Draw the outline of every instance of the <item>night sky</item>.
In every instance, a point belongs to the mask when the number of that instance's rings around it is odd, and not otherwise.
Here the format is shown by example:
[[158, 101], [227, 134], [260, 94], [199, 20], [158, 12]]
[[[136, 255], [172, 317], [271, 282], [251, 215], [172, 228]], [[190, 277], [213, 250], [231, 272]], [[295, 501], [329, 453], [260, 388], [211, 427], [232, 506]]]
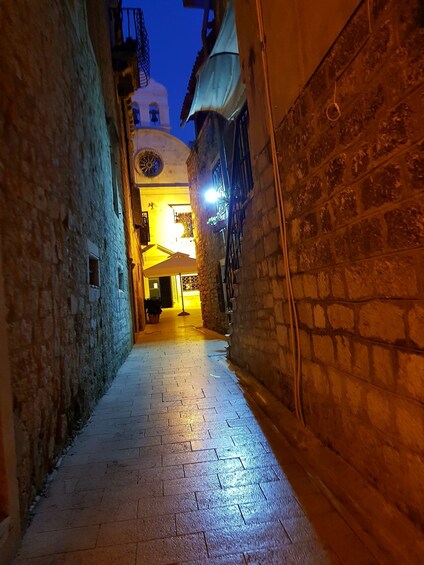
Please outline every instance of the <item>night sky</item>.
[[151, 77], [162, 84], [167, 88], [169, 96], [170, 116], [172, 129], [171, 133], [187, 143], [194, 140], [194, 129], [191, 121], [184, 128], [180, 127], [180, 113], [188, 82], [197, 53], [201, 47], [201, 29], [204, 10], [184, 8], [182, 0], [124, 0], [123, 7], [139, 7], [143, 10], [145, 22], [149, 37], [151, 64]]

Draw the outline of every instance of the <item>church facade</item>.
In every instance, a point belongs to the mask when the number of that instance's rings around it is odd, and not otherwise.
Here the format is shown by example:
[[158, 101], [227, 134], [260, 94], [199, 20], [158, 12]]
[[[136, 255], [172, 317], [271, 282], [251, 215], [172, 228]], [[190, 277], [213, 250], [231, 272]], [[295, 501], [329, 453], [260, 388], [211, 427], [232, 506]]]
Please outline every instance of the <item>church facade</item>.
[[[180, 252], [195, 258], [193, 224], [186, 163], [189, 153], [187, 145], [170, 133], [171, 126], [169, 116], [168, 92], [163, 85], [152, 79], [148, 86], [135, 92], [132, 98], [132, 107], [135, 131], [134, 138], [134, 174], [135, 184], [139, 192], [143, 214], [148, 223], [149, 237], [143, 249], [144, 267], [147, 269], [170, 257], [173, 253]], [[161, 298], [163, 307], [170, 307], [181, 300], [181, 282], [186, 301], [194, 305], [199, 306], [196, 273], [182, 277], [182, 281], [174, 276], [145, 279], [145, 288], [146, 296]]]

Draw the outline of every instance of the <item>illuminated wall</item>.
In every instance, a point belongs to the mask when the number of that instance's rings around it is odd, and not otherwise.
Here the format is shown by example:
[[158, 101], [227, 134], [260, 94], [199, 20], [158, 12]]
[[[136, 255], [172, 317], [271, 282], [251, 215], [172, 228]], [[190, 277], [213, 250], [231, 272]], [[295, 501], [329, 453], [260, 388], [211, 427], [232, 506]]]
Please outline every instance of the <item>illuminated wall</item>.
[[[148, 213], [150, 230], [150, 248], [144, 252], [144, 267], [147, 268], [169, 257], [170, 253], [179, 251], [195, 257], [195, 249], [193, 235], [188, 225], [184, 231], [180, 220], [187, 224], [187, 215], [191, 214], [191, 210], [186, 161], [190, 150], [182, 141], [167, 132], [170, 128], [167, 89], [153, 79], [147, 88], [136, 92], [132, 98], [140, 113], [140, 127], [136, 127], [134, 145], [135, 182], [140, 194], [142, 210]], [[173, 280], [173, 293], [175, 300], [181, 294], [177, 283]], [[155, 112], [152, 117], [158, 117], [157, 121], [150, 121], [153, 103]], [[145, 287], [148, 293], [148, 284], [146, 280]]]
[[[26, 528], [28, 508], [43, 486], [44, 479], [77, 426], [83, 424], [132, 347], [133, 335], [130, 283], [133, 263], [139, 262], [135, 247], [131, 249], [132, 265], [128, 263], [126, 243], [135, 236], [128, 207], [128, 168], [121, 158], [126, 152], [119, 140], [125, 139], [121, 108], [118, 102], [111, 58], [108, 15], [105, 2], [46, 2], [42, 11], [38, 3], [8, 3], [2, 7], [3, 24], [0, 42], [3, 56], [2, 116], [8, 142], [1, 146], [1, 161], [9, 163], [4, 175], [0, 199], [1, 240], [0, 247], [5, 308], [0, 308], [0, 323], [8, 341], [2, 341], [2, 354], [7, 349], [11, 395], [5, 399], [7, 363], [1, 364], [1, 433], [8, 428], [4, 421], [6, 400], [13, 406], [13, 424], [16, 443], [16, 464], [13, 468], [18, 487], [22, 526]], [[0, 464], [1, 498], [4, 493], [4, 465]], [[1, 542], [9, 528], [0, 526]], [[8, 506], [13, 510], [18, 505], [16, 501]], [[0, 545], [0, 562], [5, 553]], [[0, 450], [6, 445], [0, 440]]]
[[424, 525], [424, 494], [421, 486], [424, 473], [424, 420], [422, 376], [424, 372], [423, 245], [423, 142], [422, 115], [423, 83], [422, 14], [420, 2], [374, 1], [312, 3], [262, 1], [273, 123], [267, 126], [266, 99], [255, 1], [235, 2], [237, 29], [249, 107], [251, 152], [255, 181], [252, 200], [247, 207], [243, 233], [242, 262], [231, 340], [231, 358], [254, 374], [289, 408], [294, 409], [292, 357], [284, 262], [282, 257], [269, 132], [276, 129], [276, 169], [280, 173], [287, 224], [288, 258], [299, 327], [304, 418], [308, 427], [327, 445], [331, 446], [389, 500], [418, 524]]

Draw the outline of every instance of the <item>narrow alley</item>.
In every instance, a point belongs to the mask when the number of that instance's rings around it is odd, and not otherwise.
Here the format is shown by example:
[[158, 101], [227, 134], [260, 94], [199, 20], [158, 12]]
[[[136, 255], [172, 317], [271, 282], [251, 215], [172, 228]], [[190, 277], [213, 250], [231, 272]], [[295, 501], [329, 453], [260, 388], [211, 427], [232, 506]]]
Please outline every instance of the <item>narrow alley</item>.
[[149, 565], [174, 564], [423, 565], [424, 553], [424, 0], [38, 0], [0, 0], [0, 504], [0, 565]]
[[174, 563], [303, 563], [375, 563], [372, 556], [298, 463], [288, 444], [252, 404], [225, 363], [225, 342], [219, 334], [201, 328], [200, 310], [186, 317], [177, 317], [175, 308], [164, 312], [160, 324], [148, 326], [90, 419], [63, 458], [46, 492], [36, 507], [34, 519], [23, 540], [15, 565], [101, 564], [138, 565]]

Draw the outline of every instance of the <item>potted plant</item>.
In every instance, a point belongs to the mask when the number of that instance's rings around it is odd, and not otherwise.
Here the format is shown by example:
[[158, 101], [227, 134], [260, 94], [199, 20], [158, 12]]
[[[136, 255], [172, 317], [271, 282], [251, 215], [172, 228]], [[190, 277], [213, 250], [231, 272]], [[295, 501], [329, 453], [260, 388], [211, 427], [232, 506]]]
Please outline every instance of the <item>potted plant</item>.
[[148, 319], [151, 324], [159, 323], [160, 314], [162, 313], [161, 303], [161, 299], [156, 297], [148, 298], [144, 301], [145, 306], [145, 310], [147, 313]]

